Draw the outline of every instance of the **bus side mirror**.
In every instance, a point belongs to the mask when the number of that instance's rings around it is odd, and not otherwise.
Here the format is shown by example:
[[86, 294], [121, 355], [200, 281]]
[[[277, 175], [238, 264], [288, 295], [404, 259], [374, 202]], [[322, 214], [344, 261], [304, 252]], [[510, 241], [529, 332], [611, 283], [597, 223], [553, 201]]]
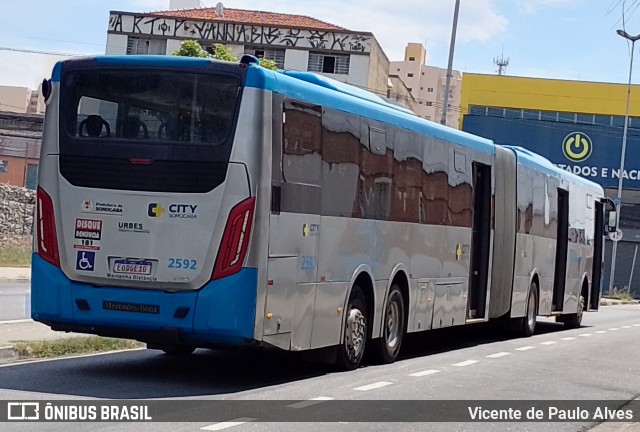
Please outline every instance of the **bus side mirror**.
[[618, 212], [617, 214], [618, 209], [614, 201], [608, 198], [601, 200], [605, 203], [606, 227], [606, 234], [615, 233], [618, 229]]
[[617, 231], [617, 213], [615, 210], [611, 210], [608, 215], [607, 228], [607, 232], [609, 233], [613, 233]]

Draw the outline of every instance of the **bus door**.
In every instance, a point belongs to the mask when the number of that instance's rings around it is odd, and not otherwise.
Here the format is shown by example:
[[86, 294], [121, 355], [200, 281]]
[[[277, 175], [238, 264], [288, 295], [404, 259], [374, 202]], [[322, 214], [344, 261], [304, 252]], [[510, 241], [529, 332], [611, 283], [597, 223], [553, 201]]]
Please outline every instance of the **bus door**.
[[299, 348], [309, 348], [312, 324], [317, 272], [317, 255], [320, 230], [320, 204], [322, 111], [320, 107], [286, 99], [285, 103], [274, 101], [273, 111], [272, 177], [267, 298], [264, 334], [269, 335], [290, 332], [295, 329], [291, 344]]
[[564, 305], [564, 298], [566, 281], [569, 233], [569, 191], [558, 188], [558, 205], [557, 226], [555, 265], [552, 312], [562, 312]]
[[605, 231], [605, 204], [597, 200], [595, 202], [595, 227], [593, 249], [593, 264], [591, 284], [591, 291], [589, 297], [591, 302], [587, 306], [587, 310], [598, 310], [600, 301], [600, 292], [602, 277], [603, 253], [603, 247]]
[[468, 319], [485, 318], [488, 279], [490, 246], [491, 224], [492, 215], [491, 166], [478, 163], [473, 163], [473, 205], [472, 238], [471, 246], [472, 250], [470, 269], [470, 281], [468, 307]]

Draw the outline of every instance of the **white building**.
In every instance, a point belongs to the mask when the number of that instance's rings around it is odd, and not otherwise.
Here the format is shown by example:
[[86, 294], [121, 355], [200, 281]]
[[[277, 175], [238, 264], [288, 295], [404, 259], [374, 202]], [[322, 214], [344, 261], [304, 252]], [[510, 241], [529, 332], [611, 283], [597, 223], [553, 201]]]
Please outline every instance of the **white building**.
[[199, 8], [200, 0], [171, 0], [171, 10], [147, 13], [111, 12], [109, 21], [106, 54], [111, 55], [136, 54], [171, 54], [180, 48], [181, 42], [185, 40], [198, 40], [206, 50], [216, 43], [225, 44], [239, 56], [248, 53], [274, 60], [280, 69], [320, 72], [338, 80], [383, 94], [387, 93], [389, 61], [372, 33], [352, 31], [317, 19], [306, 16], [225, 8], [220, 2], [216, 8]]
[[18, 113], [26, 113], [39, 114], [44, 113], [45, 107], [44, 101], [40, 96], [40, 89], [36, 90], [32, 90], [26, 87], [4, 86], [0, 86], [0, 111]]
[[[437, 122], [441, 121], [444, 105], [444, 97], [446, 85], [446, 68], [439, 68], [426, 65], [426, 50], [422, 44], [414, 43], [409, 43], [406, 48], [404, 61], [390, 62], [390, 76], [397, 76], [406, 84], [417, 103], [416, 115]], [[460, 71], [452, 71], [452, 76], [450, 84], [447, 119], [447, 125], [457, 128], [459, 120], [462, 77]]]

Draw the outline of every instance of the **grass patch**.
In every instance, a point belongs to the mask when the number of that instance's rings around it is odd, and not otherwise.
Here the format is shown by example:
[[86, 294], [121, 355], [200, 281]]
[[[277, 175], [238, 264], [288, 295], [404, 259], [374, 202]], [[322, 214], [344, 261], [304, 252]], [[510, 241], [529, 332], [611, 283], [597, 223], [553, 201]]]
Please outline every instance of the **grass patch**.
[[609, 297], [616, 300], [627, 301], [632, 301], [635, 299], [631, 295], [625, 292], [616, 292]]
[[15, 344], [14, 349], [21, 358], [48, 358], [80, 354], [86, 354], [135, 348], [144, 347], [144, 344], [136, 341], [121, 339], [107, 338], [95, 336], [90, 336], [86, 337], [77, 337], [61, 339], [49, 341], [19, 342]]
[[10, 245], [11, 246], [4, 247], [0, 249], [0, 267], [31, 267], [31, 262], [32, 250], [30, 246]]

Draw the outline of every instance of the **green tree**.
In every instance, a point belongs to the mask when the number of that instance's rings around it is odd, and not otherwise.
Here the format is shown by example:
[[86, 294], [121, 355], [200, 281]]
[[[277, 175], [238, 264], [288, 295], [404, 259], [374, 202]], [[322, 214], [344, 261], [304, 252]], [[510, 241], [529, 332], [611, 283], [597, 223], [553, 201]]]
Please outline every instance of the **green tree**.
[[187, 40], [182, 42], [180, 49], [173, 53], [174, 56], [196, 57], [205, 58], [210, 57], [209, 53], [203, 49], [197, 41], [193, 40]]
[[214, 53], [210, 56], [215, 59], [234, 62], [238, 62], [238, 58], [234, 52], [223, 44], [214, 44]]
[[266, 69], [275, 70], [277, 69], [277, 65], [276, 65], [275, 61], [264, 58], [261, 58], [260, 61], [260, 65]]
[[[210, 58], [227, 61], [238, 62], [239, 60], [234, 52], [223, 44], [215, 44], [213, 47], [213, 52], [212, 54], [203, 49], [199, 42], [192, 40], [182, 41], [181, 48], [173, 53], [173, 55], [178, 56]], [[277, 66], [275, 62], [269, 59], [261, 58], [260, 61], [261, 66], [271, 70], [276, 70]]]

